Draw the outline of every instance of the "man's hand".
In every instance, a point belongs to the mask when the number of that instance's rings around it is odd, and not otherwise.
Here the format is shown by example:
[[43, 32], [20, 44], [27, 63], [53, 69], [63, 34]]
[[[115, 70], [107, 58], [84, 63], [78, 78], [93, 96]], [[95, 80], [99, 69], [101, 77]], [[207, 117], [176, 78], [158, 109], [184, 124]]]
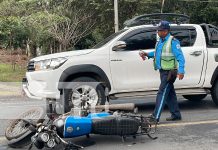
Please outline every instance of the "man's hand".
[[182, 80], [184, 78], [184, 74], [179, 74], [176, 76], [180, 79], [178, 80]]
[[148, 57], [148, 53], [147, 53], [143, 51], [139, 51], [140, 58], [141, 56], [144, 61], [146, 58], [147, 55]]

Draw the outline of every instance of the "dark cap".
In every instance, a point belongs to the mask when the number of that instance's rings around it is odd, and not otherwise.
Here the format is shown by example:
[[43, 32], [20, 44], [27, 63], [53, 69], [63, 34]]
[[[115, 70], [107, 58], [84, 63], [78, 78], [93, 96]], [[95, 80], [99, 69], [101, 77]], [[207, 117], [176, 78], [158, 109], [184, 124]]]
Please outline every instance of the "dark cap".
[[161, 21], [158, 26], [157, 30], [161, 30], [159, 31], [164, 30], [170, 30], [170, 23], [167, 21]]

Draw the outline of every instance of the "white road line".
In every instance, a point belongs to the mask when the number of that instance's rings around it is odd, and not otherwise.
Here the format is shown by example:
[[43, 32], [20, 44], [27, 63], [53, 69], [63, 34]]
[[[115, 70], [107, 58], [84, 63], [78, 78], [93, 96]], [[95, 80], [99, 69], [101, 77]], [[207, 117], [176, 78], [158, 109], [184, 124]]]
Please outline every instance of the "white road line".
[[187, 122], [174, 123], [170, 123], [162, 124], [158, 125], [158, 127], [174, 127], [183, 126], [192, 125], [196, 125], [211, 124], [218, 124], [218, 120], [209, 120], [207, 121], [201, 121]]

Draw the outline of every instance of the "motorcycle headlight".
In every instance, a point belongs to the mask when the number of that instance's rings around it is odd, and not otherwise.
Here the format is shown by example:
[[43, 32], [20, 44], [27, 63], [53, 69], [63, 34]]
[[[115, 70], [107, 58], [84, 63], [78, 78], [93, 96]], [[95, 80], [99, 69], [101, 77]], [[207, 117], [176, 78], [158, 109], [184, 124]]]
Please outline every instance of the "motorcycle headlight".
[[60, 58], [55, 58], [38, 61], [35, 61], [34, 64], [35, 71], [46, 70], [53, 70], [58, 68], [62, 65], [67, 61], [67, 58], [65, 57], [58, 57]]
[[42, 142], [48, 142], [49, 140], [49, 134], [47, 133], [42, 133], [40, 136]]

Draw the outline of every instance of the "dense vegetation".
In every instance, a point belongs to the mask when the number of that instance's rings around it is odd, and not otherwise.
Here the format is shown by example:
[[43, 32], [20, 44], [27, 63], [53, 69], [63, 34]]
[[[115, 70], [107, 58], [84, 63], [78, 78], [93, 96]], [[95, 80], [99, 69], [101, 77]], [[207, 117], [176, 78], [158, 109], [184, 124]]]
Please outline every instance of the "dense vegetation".
[[[113, 0], [37, 0], [0, 0], [0, 48], [8, 49], [12, 51], [19, 48], [25, 53], [32, 57], [41, 54], [45, 54], [77, 49], [82, 49], [91, 47], [101, 40], [114, 32], [114, 13]], [[191, 23], [210, 23], [218, 26], [218, 0], [165, 0], [165, 4], [162, 12], [170, 12], [186, 14], [191, 16]], [[119, 0], [119, 21], [120, 29], [123, 28], [123, 22], [137, 15], [160, 12], [162, 0]]]

